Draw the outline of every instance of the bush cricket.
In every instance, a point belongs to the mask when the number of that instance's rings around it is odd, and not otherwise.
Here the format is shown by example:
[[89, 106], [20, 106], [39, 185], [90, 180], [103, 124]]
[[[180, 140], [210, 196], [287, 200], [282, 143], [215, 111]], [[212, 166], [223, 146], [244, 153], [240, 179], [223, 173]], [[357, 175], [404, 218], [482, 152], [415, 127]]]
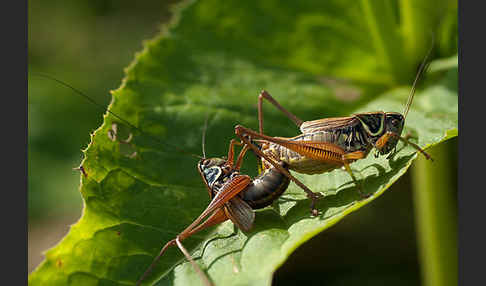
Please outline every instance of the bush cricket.
[[[310, 121], [303, 121], [280, 105], [269, 93], [263, 90], [258, 97], [258, 107], [259, 133], [240, 125], [235, 126], [235, 134], [265, 162], [272, 165], [303, 189], [311, 200], [311, 213], [316, 216], [318, 212], [314, 205], [321, 195], [312, 191], [285, 169], [280, 166], [281, 162], [285, 162], [290, 170], [305, 174], [318, 174], [331, 171], [337, 168], [344, 167], [351, 177], [356, 186], [361, 198], [368, 197], [362, 191], [358, 182], [350, 167], [350, 163], [366, 157], [373, 147], [378, 151], [374, 156], [389, 154], [388, 159], [395, 153], [398, 140], [410, 145], [430, 160], [433, 160], [424, 150], [401, 135], [406, 118], [413, 100], [418, 80], [426, 68], [428, 53], [420, 66], [411, 89], [403, 114], [396, 112], [383, 112], [383, 111], [360, 113], [345, 117], [326, 118]], [[263, 111], [262, 107], [264, 99], [268, 101], [283, 113], [299, 127], [302, 134], [290, 138], [266, 136], [263, 132]], [[260, 147], [256, 146], [251, 140], [260, 143]]]
[[[219, 158], [201, 159], [197, 166], [202, 179], [208, 190], [211, 201], [208, 206], [195, 221], [173, 239], [166, 243], [158, 255], [136, 284], [139, 285], [149, 273], [168, 247], [172, 245], [177, 245], [186, 258], [191, 263], [206, 285], [212, 285], [209, 279], [194, 261], [187, 250], [182, 245], [181, 241], [186, 238], [205, 228], [221, 223], [229, 219], [239, 228], [244, 231], [249, 231], [252, 227], [255, 216], [253, 209], [257, 209], [265, 207], [269, 205], [282, 194], [288, 187], [290, 180], [278, 170], [272, 166], [264, 171], [257, 177], [253, 179], [246, 175], [240, 173], [240, 169], [243, 157], [249, 148], [245, 145], [238, 156], [236, 163], [233, 163], [234, 155], [234, 145], [240, 143], [232, 139], [229, 149], [227, 159]], [[286, 169], [286, 163], [280, 163], [280, 167]]]
[[[399, 140], [411, 145], [430, 159], [429, 155], [418, 146], [401, 136], [405, 119], [412, 102], [417, 81], [425, 66], [424, 60], [416, 77], [403, 114], [392, 112], [379, 112], [361, 113], [346, 117], [328, 118], [304, 122], [285, 109], [265, 91], [261, 92], [258, 101], [259, 133], [237, 124], [235, 132], [242, 142], [231, 140], [227, 158], [206, 158], [203, 145], [203, 157], [193, 154], [189, 154], [200, 159], [197, 165], [199, 174], [207, 188], [211, 202], [196, 220], [172, 240], [166, 243], [142, 276], [138, 280], [136, 285], [140, 285], [169, 246], [176, 245], [192, 265], [206, 285], [213, 285], [207, 276], [198, 266], [184, 247], [181, 241], [206, 228], [223, 222], [229, 219], [240, 229], [247, 231], [252, 227], [255, 216], [253, 210], [268, 206], [286, 190], [291, 179], [304, 190], [312, 201], [311, 210], [313, 215], [319, 214], [314, 203], [322, 196], [312, 191], [301, 182], [290, 174], [289, 170], [307, 174], [324, 173], [344, 166], [358, 187], [359, 194], [364, 196], [351, 169], [348, 164], [367, 156], [372, 148], [376, 148], [378, 153], [382, 155], [390, 153], [395, 149]], [[292, 138], [272, 137], [263, 134], [263, 114], [262, 107], [264, 99], [268, 100], [291, 119], [301, 130], [302, 134]], [[259, 156], [264, 170], [259, 176], [253, 179], [246, 175], [239, 173], [243, 158], [249, 147]], [[234, 144], [244, 145], [234, 164]], [[141, 130], [108, 109], [109, 113], [137, 130]], [[91, 99], [68, 85], [69, 87], [94, 103]], [[177, 150], [188, 153], [175, 146]]]

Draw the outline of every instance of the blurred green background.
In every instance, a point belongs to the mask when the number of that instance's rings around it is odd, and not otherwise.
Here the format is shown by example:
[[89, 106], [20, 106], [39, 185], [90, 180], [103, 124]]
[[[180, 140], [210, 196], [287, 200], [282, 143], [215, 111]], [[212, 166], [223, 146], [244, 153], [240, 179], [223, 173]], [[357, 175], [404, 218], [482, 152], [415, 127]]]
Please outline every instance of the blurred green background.
[[82, 159], [81, 149], [86, 148], [90, 138], [90, 133], [101, 125], [103, 112], [68, 89], [51, 80], [33, 75], [31, 73], [45, 73], [65, 82], [81, 90], [100, 103], [107, 106], [111, 99], [110, 90], [118, 88], [123, 77], [123, 70], [133, 59], [135, 52], [142, 50], [142, 41], [150, 38], [158, 33], [160, 25], [166, 21], [170, 15], [168, 5], [176, 1], [144, 1], [143, 5], [130, 1], [90, 0], [84, 1], [31, 0], [28, 5], [28, 182], [29, 251], [29, 273], [41, 260], [40, 252], [52, 246], [60, 240], [68, 230], [68, 226], [76, 221], [80, 216], [82, 208], [81, 196], [78, 190], [80, 177], [79, 172], [72, 169], [79, 165]]
[[[34, 0], [29, 2], [28, 19], [29, 71], [49, 74], [81, 90], [106, 106], [111, 98], [109, 91], [118, 87], [123, 77], [123, 68], [129, 65], [137, 51], [142, 50], [142, 41], [151, 38], [158, 33], [160, 25], [170, 17], [168, 6], [176, 1], [145, 1], [138, 3], [131, 1], [90, 0], [78, 1]], [[410, 171], [383, 196], [365, 208], [348, 216], [344, 221], [300, 247], [275, 274], [274, 285], [294, 285], [299, 282], [314, 285], [383, 285], [389, 283], [395, 285], [420, 285], [420, 268], [417, 245], [414, 211]], [[89, 134], [102, 123], [102, 112], [66, 88], [46, 78], [29, 75], [29, 102], [28, 189], [29, 241], [29, 273], [42, 260], [41, 252], [59, 241], [81, 214], [82, 202], [78, 189], [80, 176], [79, 172], [72, 170], [81, 163], [82, 155], [80, 150], [86, 147], [90, 139]], [[446, 144], [452, 159], [450, 174], [455, 187], [456, 178], [457, 138]], [[326, 273], [318, 276], [314, 273]]]

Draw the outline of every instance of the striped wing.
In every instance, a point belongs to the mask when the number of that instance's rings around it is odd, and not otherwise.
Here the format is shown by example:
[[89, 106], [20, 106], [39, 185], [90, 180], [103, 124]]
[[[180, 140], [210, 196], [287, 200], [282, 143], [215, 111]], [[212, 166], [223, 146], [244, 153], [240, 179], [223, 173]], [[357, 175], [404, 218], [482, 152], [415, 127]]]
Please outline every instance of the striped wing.
[[302, 133], [311, 133], [315, 132], [324, 131], [340, 128], [357, 124], [359, 124], [359, 120], [354, 116], [350, 116], [346, 117], [339, 117], [327, 118], [304, 122], [300, 127]]

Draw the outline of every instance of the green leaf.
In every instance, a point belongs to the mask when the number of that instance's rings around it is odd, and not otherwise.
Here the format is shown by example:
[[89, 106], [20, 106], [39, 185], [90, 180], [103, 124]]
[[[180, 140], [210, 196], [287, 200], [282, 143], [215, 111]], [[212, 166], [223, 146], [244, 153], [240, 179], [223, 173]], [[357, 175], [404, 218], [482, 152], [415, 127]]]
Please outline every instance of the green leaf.
[[[346, 5], [339, 1], [294, 4], [269, 1], [246, 4], [242, 1], [205, 1], [198, 3], [185, 3], [188, 7], [161, 36], [148, 42], [127, 71], [122, 86], [113, 93], [112, 111], [140, 129], [135, 129], [125, 122], [108, 114], [86, 150], [83, 165], [87, 177], [82, 176], [80, 189], [85, 203], [82, 217], [59, 244], [46, 252], [46, 260], [29, 276], [29, 285], [133, 285], [165, 243], [173, 238], [196, 218], [209, 202], [207, 192], [196, 170], [196, 159], [188, 153], [201, 154], [201, 137], [204, 121], [208, 115], [206, 153], [210, 157], [225, 157], [236, 123], [255, 129], [258, 125], [256, 107], [258, 92], [264, 87], [285, 107], [302, 119], [309, 120], [366, 111], [402, 111], [411, 86], [390, 89], [378, 97], [371, 92], [386, 89], [393, 81], [379, 63], [359, 17], [359, 6]], [[249, 232], [243, 233], [228, 222], [188, 238], [184, 243], [216, 285], [270, 285], [274, 272], [298, 246], [378, 197], [406, 171], [417, 155], [414, 149], [400, 144], [398, 153], [392, 158], [370, 156], [351, 165], [370, 197], [361, 201], [349, 175], [343, 169], [320, 175], [295, 175], [309, 187], [326, 195], [318, 204], [321, 216], [310, 217], [309, 202], [302, 191], [292, 183], [288, 189], [273, 207], [257, 211], [254, 228]], [[457, 135], [457, 90], [449, 88], [457, 76], [431, 83], [417, 94], [407, 119], [404, 133], [410, 131], [420, 146], [430, 147]], [[162, 258], [146, 281], [147, 285], [157, 281], [159, 285], [199, 285], [203, 283], [176, 248], [171, 248]], [[265, 133], [272, 136], [296, 136], [299, 130], [282, 114], [265, 103]], [[322, 75], [343, 76], [358, 82], [352, 87], [324, 79]], [[256, 176], [256, 161], [249, 152], [243, 172]], [[358, 100], [348, 100], [351, 91]]]

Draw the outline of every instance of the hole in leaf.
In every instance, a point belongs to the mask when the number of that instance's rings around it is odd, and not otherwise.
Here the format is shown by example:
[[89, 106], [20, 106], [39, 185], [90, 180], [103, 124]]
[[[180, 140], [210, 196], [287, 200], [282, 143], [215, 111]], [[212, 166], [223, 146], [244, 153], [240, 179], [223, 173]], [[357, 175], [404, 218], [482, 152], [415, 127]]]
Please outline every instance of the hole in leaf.
[[131, 144], [126, 142], [120, 142], [119, 147], [120, 153], [127, 157], [131, 158], [135, 158], [137, 154], [136, 148]]
[[112, 141], [115, 141], [116, 139], [117, 129], [117, 125], [116, 123], [112, 123], [110, 131], [109, 129], [107, 133], [108, 138]]
[[129, 127], [125, 125], [117, 123], [112, 123], [111, 127], [112, 128], [108, 130], [107, 134], [108, 138], [112, 141], [117, 141], [125, 143], [129, 143], [132, 139], [133, 135]]

